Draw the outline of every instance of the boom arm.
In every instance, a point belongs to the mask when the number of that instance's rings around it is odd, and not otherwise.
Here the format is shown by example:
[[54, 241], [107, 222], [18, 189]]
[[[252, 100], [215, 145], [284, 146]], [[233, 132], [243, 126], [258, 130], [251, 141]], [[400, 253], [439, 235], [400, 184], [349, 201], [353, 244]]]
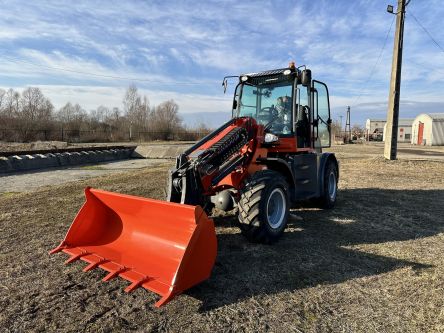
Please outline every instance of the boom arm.
[[211, 193], [213, 187], [217, 185], [220, 181], [239, 166], [246, 162], [248, 155], [242, 149], [254, 136], [254, 129], [256, 126], [251, 118], [234, 118], [215, 131], [210, 134], [178, 157], [176, 163], [176, 169], [170, 171], [168, 189], [167, 201], [193, 205], [205, 205], [207, 196]]

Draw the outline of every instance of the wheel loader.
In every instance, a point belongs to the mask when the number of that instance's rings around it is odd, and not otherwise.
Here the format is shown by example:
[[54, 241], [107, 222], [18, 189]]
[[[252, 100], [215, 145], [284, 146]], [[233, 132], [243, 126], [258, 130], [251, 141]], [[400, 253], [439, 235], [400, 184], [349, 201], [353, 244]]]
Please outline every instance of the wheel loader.
[[[277, 241], [284, 234], [291, 205], [297, 202], [314, 201], [324, 208], [332, 208], [336, 201], [339, 170], [335, 154], [322, 152], [322, 148], [330, 146], [330, 112], [328, 88], [325, 84], [312, 78], [311, 71], [304, 66], [296, 68], [293, 62], [288, 67], [238, 76], [234, 95], [231, 119], [178, 156], [174, 168], [168, 175], [168, 192], [166, 201], [162, 201], [86, 188], [86, 201], [75, 218], [64, 239], [51, 253], [64, 252], [70, 256], [66, 264], [80, 259], [88, 263], [84, 272], [99, 267], [108, 272], [102, 281], [108, 281], [118, 276], [132, 283], [124, 290], [129, 292], [141, 286], [162, 296], [155, 305], [159, 307], [187, 289], [209, 278], [217, 253], [217, 243], [214, 225], [210, 215], [213, 208], [237, 211], [240, 230], [249, 241], [269, 244]], [[223, 83], [226, 91], [228, 79], [234, 77], [225, 77]]]

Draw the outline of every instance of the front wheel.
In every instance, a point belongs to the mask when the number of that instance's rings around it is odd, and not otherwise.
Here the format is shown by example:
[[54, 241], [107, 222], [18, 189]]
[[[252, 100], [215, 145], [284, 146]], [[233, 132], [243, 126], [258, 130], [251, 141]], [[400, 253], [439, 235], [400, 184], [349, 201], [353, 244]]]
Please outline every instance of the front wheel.
[[288, 185], [285, 179], [280, 173], [270, 170], [264, 170], [255, 173], [249, 180], [241, 192], [241, 197], [238, 205], [239, 209], [239, 213], [238, 217], [242, 233], [251, 241], [262, 243], [272, 243], [278, 240], [284, 231], [287, 224], [290, 203], [289, 205]]

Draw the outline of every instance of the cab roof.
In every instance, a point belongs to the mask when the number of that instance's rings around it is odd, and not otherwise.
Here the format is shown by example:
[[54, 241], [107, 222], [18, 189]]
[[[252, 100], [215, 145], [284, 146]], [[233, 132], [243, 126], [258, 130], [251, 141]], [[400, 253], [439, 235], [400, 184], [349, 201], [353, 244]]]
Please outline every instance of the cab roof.
[[[241, 74], [240, 77], [245, 76], [251, 77], [255, 77], [270, 76], [283, 75], [283, 72], [289, 69], [288, 67], [284, 68], [276, 69], [264, 71], [253, 73], [249, 73]], [[300, 70], [298, 69], [291, 69], [292, 73], [298, 72], [299, 74]]]

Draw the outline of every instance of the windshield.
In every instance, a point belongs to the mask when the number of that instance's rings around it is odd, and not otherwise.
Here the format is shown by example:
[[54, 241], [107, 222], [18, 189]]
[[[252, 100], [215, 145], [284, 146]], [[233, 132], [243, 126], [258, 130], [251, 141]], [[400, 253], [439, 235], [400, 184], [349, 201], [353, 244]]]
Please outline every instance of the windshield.
[[238, 114], [241, 117], [246, 116], [255, 118], [258, 123], [264, 125], [270, 124], [270, 132], [279, 135], [291, 134], [292, 128], [292, 93], [293, 91], [291, 82], [283, 82], [279, 83], [256, 86], [245, 83], [242, 88]]

